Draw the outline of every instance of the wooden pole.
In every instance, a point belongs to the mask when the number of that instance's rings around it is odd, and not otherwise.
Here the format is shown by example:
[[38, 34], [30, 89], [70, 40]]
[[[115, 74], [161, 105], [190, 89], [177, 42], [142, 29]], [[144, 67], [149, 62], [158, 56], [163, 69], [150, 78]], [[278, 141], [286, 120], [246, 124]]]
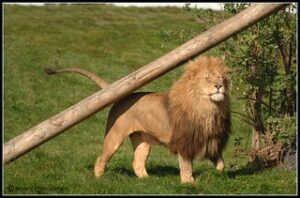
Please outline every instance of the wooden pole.
[[106, 107], [121, 98], [133, 92], [147, 83], [159, 77], [190, 59], [210, 49], [233, 35], [250, 26], [277, 11], [287, 6], [289, 4], [257, 4], [246, 9], [236, 15], [208, 30], [196, 37], [192, 39], [165, 55], [112, 84], [106, 89], [99, 91], [78, 103], [59, 113], [28, 130], [4, 144], [4, 162], [10, 162], [23, 155], [38, 146], [54, 137], [102, 109]]

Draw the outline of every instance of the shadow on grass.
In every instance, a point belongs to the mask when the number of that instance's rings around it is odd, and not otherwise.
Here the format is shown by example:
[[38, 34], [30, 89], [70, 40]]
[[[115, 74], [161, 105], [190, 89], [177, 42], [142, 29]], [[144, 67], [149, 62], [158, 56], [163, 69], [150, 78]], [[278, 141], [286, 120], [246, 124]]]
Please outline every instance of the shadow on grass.
[[[171, 166], [162, 166], [158, 165], [158, 166], [147, 168], [147, 171], [149, 175], [163, 176], [174, 175], [179, 175], [179, 169]], [[133, 169], [130, 169], [122, 167], [118, 167], [111, 170], [113, 171], [120, 174], [124, 174], [130, 176], [135, 176]]]
[[148, 169], [149, 176], [150, 175], [162, 176], [175, 175], [179, 175], [180, 172], [178, 168], [170, 166], [164, 166], [159, 165], [149, 168]]
[[[266, 166], [256, 162], [250, 162], [241, 168], [236, 170], [230, 170], [225, 172], [228, 177], [231, 178], [235, 178], [236, 176], [249, 175], [253, 175], [251, 174], [262, 172], [266, 170], [271, 168], [270, 166]], [[179, 168], [171, 166], [166, 166], [158, 165], [151, 167], [147, 168], [147, 172], [151, 177], [151, 175], [160, 177], [173, 175], [174, 176], [180, 175], [180, 171]], [[135, 177], [135, 174], [132, 168], [118, 167], [112, 169], [113, 172], [126, 175], [130, 177]], [[193, 172], [193, 176], [196, 177], [200, 176], [203, 172], [208, 171], [208, 170], [201, 168], [203, 169], [198, 168], [200, 169], [194, 169]], [[86, 168], [91, 171], [93, 170], [93, 165], [88, 165]]]
[[[179, 168], [170, 166], [164, 166], [158, 165], [156, 166], [147, 168], [147, 171], [149, 175], [161, 177], [173, 175], [174, 176], [178, 176], [180, 175], [180, 171]], [[122, 174], [125, 174], [129, 176], [135, 176], [133, 169], [130, 169], [122, 167], [117, 167], [119, 168], [114, 168], [112, 171]], [[197, 176], [201, 175], [204, 171], [205, 170], [201, 170], [197, 169], [198, 170], [193, 170], [193, 175], [197, 177]]]
[[112, 171], [118, 173], [118, 174], [122, 174], [126, 175], [130, 177], [134, 177], [135, 175], [135, 174], [132, 169], [130, 169], [122, 167], [117, 167], [119, 168], [113, 168]]
[[227, 174], [229, 178], [235, 178], [236, 176], [247, 175], [253, 175], [251, 174], [262, 172], [266, 170], [271, 168], [271, 166], [267, 166], [256, 162], [248, 162], [244, 167], [240, 168], [241, 169], [227, 171]]

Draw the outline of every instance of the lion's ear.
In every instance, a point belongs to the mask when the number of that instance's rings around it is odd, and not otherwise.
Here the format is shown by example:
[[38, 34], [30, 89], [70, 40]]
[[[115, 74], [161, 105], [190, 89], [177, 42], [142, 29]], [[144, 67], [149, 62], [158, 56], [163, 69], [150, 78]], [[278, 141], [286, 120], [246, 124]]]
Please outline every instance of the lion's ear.
[[190, 60], [185, 67], [185, 74], [188, 74], [190, 76], [195, 76], [197, 73], [199, 69], [199, 65], [195, 62], [197, 61]]

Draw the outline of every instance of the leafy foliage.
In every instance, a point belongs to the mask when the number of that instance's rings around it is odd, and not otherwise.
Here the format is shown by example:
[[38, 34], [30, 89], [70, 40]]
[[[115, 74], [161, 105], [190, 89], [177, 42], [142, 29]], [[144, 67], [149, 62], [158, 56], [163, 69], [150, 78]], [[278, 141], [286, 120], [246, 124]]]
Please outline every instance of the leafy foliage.
[[[296, 56], [296, 37], [295, 14], [293, 14], [293, 4], [288, 9], [282, 10], [253, 26], [247, 31], [240, 33], [233, 41], [225, 42], [224, 49], [230, 63], [234, 67], [240, 68], [240, 72], [242, 80], [249, 85], [246, 91], [246, 98], [250, 99], [249, 103], [258, 102], [259, 109], [248, 103], [247, 108], [254, 120], [259, 121], [254, 117], [258, 114], [261, 118], [263, 123], [260, 133], [263, 134], [267, 130], [275, 137], [273, 138], [286, 144], [294, 144], [296, 131], [295, 126], [295, 119], [294, 114], [296, 110], [295, 106], [296, 100], [296, 76], [295, 70], [296, 66], [295, 62]], [[245, 8], [250, 4], [226, 4], [224, 7], [225, 11], [233, 13]], [[256, 93], [259, 97], [254, 97]]]

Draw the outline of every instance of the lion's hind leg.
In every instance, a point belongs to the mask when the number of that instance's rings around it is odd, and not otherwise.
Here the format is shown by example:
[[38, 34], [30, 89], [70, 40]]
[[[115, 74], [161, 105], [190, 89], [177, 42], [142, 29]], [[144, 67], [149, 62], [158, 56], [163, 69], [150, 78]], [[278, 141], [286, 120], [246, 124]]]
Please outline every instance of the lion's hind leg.
[[131, 133], [130, 137], [134, 151], [134, 153], [133, 168], [136, 176], [140, 178], [144, 177], [148, 177], [148, 174], [145, 167], [145, 163], [149, 155], [150, 151], [150, 147], [151, 147], [150, 143], [146, 142], [142, 136], [143, 136], [143, 134], [139, 132], [136, 132], [132, 134]]
[[106, 135], [104, 139], [104, 141], [102, 149], [102, 153], [97, 159], [94, 168], [94, 173], [96, 177], [97, 177], [101, 176], [104, 172], [106, 165], [113, 155], [118, 149], [122, 144], [124, 140], [127, 136], [127, 134], [121, 133], [118, 131], [117, 127], [112, 127]]

